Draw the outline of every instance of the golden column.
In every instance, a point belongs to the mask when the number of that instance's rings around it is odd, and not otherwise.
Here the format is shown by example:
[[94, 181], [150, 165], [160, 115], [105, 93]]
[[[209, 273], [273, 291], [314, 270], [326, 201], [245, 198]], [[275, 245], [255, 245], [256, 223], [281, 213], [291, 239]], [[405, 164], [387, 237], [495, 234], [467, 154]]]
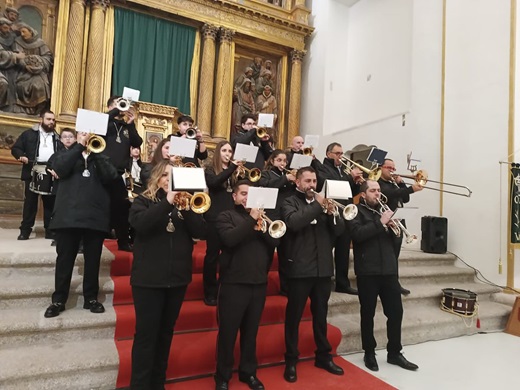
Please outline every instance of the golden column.
[[301, 90], [301, 75], [302, 71], [301, 68], [303, 56], [305, 55], [305, 51], [293, 50], [291, 53], [291, 74], [289, 98], [288, 134], [287, 142], [289, 145], [293, 137], [299, 135], [300, 125], [300, 112]]
[[203, 46], [201, 70], [199, 85], [198, 105], [197, 114], [197, 123], [199, 128], [207, 135], [211, 135], [211, 119], [214, 83], [215, 61], [216, 46], [215, 43], [218, 31], [218, 27], [208, 24], [204, 24], [202, 28], [203, 38]]
[[84, 108], [96, 111], [103, 111], [104, 105], [102, 101], [103, 95], [103, 66], [105, 19], [105, 12], [110, 4], [110, 0], [90, 0], [92, 6], [89, 33], [87, 54], [86, 77], [84, 104]]
[[[233, 54], [233, 46], [232, 39], [235, 31], [228, 29], [220, 28], [220, 41], [216, 80], [215, 102], [213, 126], [213, 136], [218, 138], [229, 139], [231, 119], [232, 91], [232, 68], [234, 63]], [[204, 85], [201, 82], [201, 87]]]
[[61, 111], [60, 115], [74, 118], [79, 107], [81, 83], [82, 60], [85, 23], [85, 12], [86, 0], [71, 0], [70, 11], [68, 25], [66, 51], [64, 66], [65, 71], [63, 78], [62, 101]]

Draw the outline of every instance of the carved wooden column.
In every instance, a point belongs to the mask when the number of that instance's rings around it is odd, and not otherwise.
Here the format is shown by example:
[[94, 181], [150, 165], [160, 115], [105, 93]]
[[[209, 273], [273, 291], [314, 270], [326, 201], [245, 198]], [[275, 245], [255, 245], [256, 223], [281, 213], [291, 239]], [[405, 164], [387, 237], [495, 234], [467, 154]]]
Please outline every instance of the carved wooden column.
[[90, 0], [92, 6], [91, 13], [91, 17], [88, 42], [87, 56], [86, 75], [85, 91], [84, 108], [96, 111], [103, 111], [104, 105], [102, 101], [103, 95], [103, 68], [105, 17], [105, 12], [110, 4], [110, 0]]
[[300, 125], [300, 112], [301, 90], [301, 79], [302, 71], [301, 66], [303, 57], [306, 51], [294, 50], [291, 53], [291, 76], [289, 96], [288, 134], [287, 142], [290, 143], [293, 137], [299, 135]]
[[229, 139], [231, 116], [232, 92], [232, 67], [234, 59], [232, 57], [232, 39], [235, 31], [223, 28], [220, 28], [220, 39], [218, 63], [217, 68], [216, 83], [215, 104], [213, 126], [213, 136], [226, 139]]
[[202, 28], [203, 36], [203, 46], [201, 70], [199, 84], [198, 107], [196, 120], [199, 128], [207, 135], [211, 135], [211, 120], [213, 96], [215, 65], [215, 59], [216, 47], [215, 43], [218, 31], [217, 27], [209, 24], [205, 24]]
[[72, 118], [76, 116], [76, 113], [79, 106], [80, 97], [83, 45], [85, 25], [85, 12], [86, 0], [71, 0], [69, 19], [68, 23], [66, 52], [64, 64], [65, 71], [63, 77], [62, 100], [61, 111], [60, 115]]

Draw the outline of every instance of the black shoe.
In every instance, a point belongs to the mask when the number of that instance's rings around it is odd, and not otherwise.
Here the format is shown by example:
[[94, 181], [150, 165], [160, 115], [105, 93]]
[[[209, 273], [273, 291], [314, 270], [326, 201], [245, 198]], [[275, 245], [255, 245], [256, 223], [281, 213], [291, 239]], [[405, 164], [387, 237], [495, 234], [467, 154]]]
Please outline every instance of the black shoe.
[[296, 365], [294, 364], [286, 364], [284, 372], [284, 379], [288, 382], [293, 383], [297, 381], [297, 376]]
[[400, 293], [403, 295], [405, 295], [405, 296], [410, 294], [411, 293], [410, 290], [407, 289], [402, 287], [401, 285], [400, 289]]
[[25, 232], [21, 232], [17, 238], [17, 240], [28, 240], [30, 235], [30, 233]]
[[341, 367], [337, 365], [331, 360], [325, 363], [321, 362], [315, 362], [315, 366], [317, 367], [325, 370], [332, 374], [337, 375], [344, 375], [344, 371]]
[[335, 291], [339, 293], [344, 293], [352, 295], [358, 295], [358, 291], [355, 289], [351, 287], [346, 287], [348, 288], [337, 288]]
[[90, 300], [86, 302], [84, 302], [83, 308], [89, 310], [93, 313], [101, 313], [105, 312], [105, 308], [104, 307], [101, 303], [96, 300]]
[[56, 241], [53, 239], [51, 242], [51, 246], [54, 247], [56, 246]]
[[205, 297], [204, 300], [205, 305], [210, 306], [217, 306], [217, 299], [214, 297]]
[[245, 378], [239, 376], [239, 381], [245, 383], [249, 386], [250, 389], [257, 390], [263, 390], [265, 389], [263, 384], [262, 383], [256, 376], [252, 375], [250, 376]]
[[228, 390], [228, 382], [223, 380], [216, 377], [216, 374], [215, 376], [215, 389], [218, 390]]
[[133, 250], [132, 246], [128, 243], [124, 243], [122, 244], [118, 244], [118, 249], [119, 251], [132, 252]]
[[55, 233], [52, 231], [48, 229], [45, 229], [45, 239], [54, 239], [55, 237]]
[[410, 362], [400, 353], [396, 355], [390, 355], [390, 353], [387, 357], [387, 362], [390, 364], [397, 365], [401, 367], [402, 368], [409, 370], [417, 370], [419, 367], [415, 364], [411, 362]]
[[59, 302], [55, 302], [50, 305], [46, 310], [44, 314], [45, 319], [46, 318], [50, 318], [58, 316], [59, 314], [65, 310], [65, 306], [64, 304]]
[[376, 359], [375, 354], [365, 354], [364, 357], [365, 366], [370, 370], [373, 371], [378, 371], [379, 369], [378, 364]]

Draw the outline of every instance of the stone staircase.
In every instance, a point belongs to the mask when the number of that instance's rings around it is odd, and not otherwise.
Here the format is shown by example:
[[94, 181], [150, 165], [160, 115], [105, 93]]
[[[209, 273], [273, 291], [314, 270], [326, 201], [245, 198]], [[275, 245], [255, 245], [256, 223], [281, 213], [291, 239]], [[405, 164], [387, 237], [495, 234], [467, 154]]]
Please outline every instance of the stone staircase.
[[[43, 230], [40, 226], [28, 241], [17, 241], [17, 222], [0, 220], [0, 285], [0, 389], [113, 389], [116, 382], [119, 361], [114, 342], [115, 314], [112, 306], [113, 284], [109, 276], [112, 254], [105, 249], [103, 253], [100, 280], [101, 292], [99, 297], [107, 311], [102, 314], [94, 314], [82, 309], [81, 283], [83, 257], [79, 254], [73, 277], [72, 289], [66, 311], [56, 318], [48, 319], [42, 317], [53, 293], [55, 250], [43, 236]], [[400, 262], [401, 283], [413, 292], [402, 300], [405, 310], [402, 335], [404, 345], [454, 337], [479, 332], [503, 330], [510, 312], [513, 299], [504, 298], [499, 289], [475, 282], [472, 270], [455, 267], [455, 257], [451, 255], [436, 255], [403, 250]], [[356, 296], [333, 293], [330, 300], [329, 321], [341, 329], [343, 337], [338, 352], [343, 354], [361, 351], [359, 320], [359, 304]], [[466, 325], [462, 319], [439, 309], [441, 289], [447, 287], [469, 289], [479, 294], [481, 328], [477, 329], [469, 320]], [[378, 306], [375, 325], [375, 333], [380, 349], [386, 346], [386, 319]]]

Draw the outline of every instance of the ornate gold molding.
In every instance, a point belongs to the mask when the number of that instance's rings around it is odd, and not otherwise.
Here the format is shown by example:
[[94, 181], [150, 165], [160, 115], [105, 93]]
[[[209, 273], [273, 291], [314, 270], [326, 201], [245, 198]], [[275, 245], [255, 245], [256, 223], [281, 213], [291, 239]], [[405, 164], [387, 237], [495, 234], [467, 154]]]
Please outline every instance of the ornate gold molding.
[[305, 46], [305, 37], [309, 36], [314, 29], [306, 24], [306, 17], [301, 13], [310, 14], [310, 10], [302, 6], [297, 6], [292, 10], [288, 10], [268, 4], [263, 4], [246, 0], [239, 3], [225, 0], [208, 1], [204, 0], [128, 0], [128, 3], [134, 3], [155, 8], [190, 19], [205, 23], [217, 25], [234, 30], [238, 33], [259, 38], [266, 41], [302, 50]]
[[234, 44], [232, 40], [235, 33], [233, 30], [221, 27], [219, 33], [219, 49], [216, 79], [216, 87], [214, 103], [215, 105], [214, 109], [213, 132], [213, 136], [218, 138], [229, 139], [231, 116], [232, 92], [232, 80], [234, 61], [233, 62], [234, 52]]
[[306, 51], [304, 50], [294, 50], [290, 52], [291, 56], [291, 62], [293, 63], [299, 61], [297, 62], [302, 62], [304, 55], [305, 57]]
[[102, 8], [105, 12], [107, 9], [110, 5], [110, 0], [89, 0], [93, 8]]
[[206, 23], [202, 26], [202, 32], [204, 41], [205, 40], [210, 39], [214, 41], [216, 40], [218, 34], [218, 30], [219, 30], [217, 26]]

